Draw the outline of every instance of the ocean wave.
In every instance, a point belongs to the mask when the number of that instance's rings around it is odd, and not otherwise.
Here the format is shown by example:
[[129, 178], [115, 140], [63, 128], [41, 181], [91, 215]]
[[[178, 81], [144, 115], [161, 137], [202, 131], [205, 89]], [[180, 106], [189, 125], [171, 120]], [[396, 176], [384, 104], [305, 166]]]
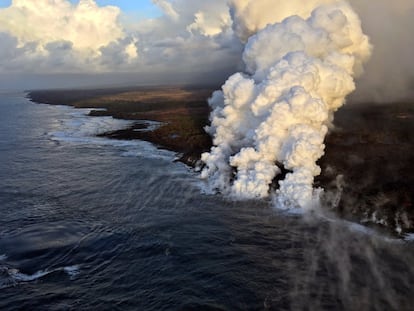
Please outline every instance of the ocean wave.
[[72, 107], [62, 106], [54, 106], [63, 113], [62, 118], [55, 126], [55, 131], [49, 133], [52, 139], [63, 141], [78, 142], [90, 142], [90, 139], [85, 141], [85, 138], [94, 138], [98, 141], [105, 140], [94, 136], [107, 132], [125, 128], [132, 125], [134, 121], [121, 120], [110, 117], [92, 117], [88, 115], [92, 109], [76, 109]]
[[[58, 143], [71, 144], [97, 145], [102, 146], [111, 146], [119, 148], [123, 157], [140, 157], [170, 160], [174, 159], [174, 152], [159, 149], [149, 142], [138, 140], [124, 140], [112, 139], [104, 137], [98, 137], [98, 135], [109, 132], [127, 128], [138, 122], [136, 121], [115, 119], [109, 116], [91, 117], [88, 113], [93, 109], [81, 109], [65, 106], [52, 106], [62, 112], [62, 117], [56, 122], [54, 127], [51, 131], [47, 133], [49, 139]], [[159, 122], [144, 120], [139, 121], [148, 126], [142, 130], [149, 131], [153, 130], [160, 126]]]
[[44, 270], [40, 270], [32, 274], [27, 274], [22, 272], [18, 269], [5, 265], [0, 265], [0, 289], [2, 289], [10, 287], [15, 286], [21, 283], [26, 283], [35, 281], [44, 277], [51, 274], [64, 271], [63, 272], [69, 276], [71, 280], [75, 279], [80, 272], [80, 266], [78, 265], [69, 266], [47, 270], [49, 269]]

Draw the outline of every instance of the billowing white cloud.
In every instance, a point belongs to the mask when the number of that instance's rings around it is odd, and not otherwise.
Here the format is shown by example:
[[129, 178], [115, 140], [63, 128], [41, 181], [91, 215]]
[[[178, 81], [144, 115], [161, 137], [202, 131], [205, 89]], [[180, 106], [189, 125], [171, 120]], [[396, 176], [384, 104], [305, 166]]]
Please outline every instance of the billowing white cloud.
[[239, 61], [241, 53], [241, 45], [234, 39], [231, 29], [231, 20], [226, 2], [222, 0], [213, 0], [208, 2], [179, 0], [172, 2], [165, 0], [153, 0], [154, 4], [160, 7], [164, 14], [159, 18], [127, 23], [119, 8], [112, 6], [98, 6], [94, 0], [81, 0], [76, 5], [67, 0], [14, 0], [8, 8], [0, 9], [0, 32], [5, 39], [0, 66], [1, 72], [24, 72], [43, 73], [58, 72], [62, 73], [91, 72], [157, 72], [165, 74], [176, 72], [212, 71], [214, 67], [227, 69], [236, 66]]
[[199, 9], [194, 15], [194, 21], [186, 28], [191, 32], [198, 32], [206, 36], [213, 36], [221, 33], [225, 31], [229, 28], [232, 23], [230, 15], [227, 6], [223, 3], [218, 2], [216, 6], [212, 5], [205, 7]]
[[[209, 71], [230, 72], [236, 68], [241, 59], [242, 45], [234, 35], [231, 27], [232, 23], [226, 0], [220, 0], [200, 1], [176, 0], [174, 1], [162, 1], [164, 5], [169, 2], [174, 13], [171, 15], [170, 9], [163, 9], [164, 15], [158, 18], [141, 21], [130, 28], [139, 39], [139, 52], [140, 60], [136, 67], [138, 71], [162, 72], [163, 75], [196, 72], [204, 73]], [[161, 6], [161, 1], [154, 1], [157, 5]]]
[[[247, 72], [234, 74], [226, 82], [220, 91], [216, 91], [210, 101], [213, 111], [211, 115], [211, 125], [208, 130], [213, 137], [213, 146], [211, 151], [202, 155], [202, 159], [206, 165], [202, 172], [202, 177], [210, 179], [212, 188], [236, 197], [246, 198], [265, 197], [270, 194], [272, 181], [281, 171], [281, 166], [291, 171], [279, 184], [279, 188], [274, 197], [277, 206], [287, 208], [295, 207], [310, 208], [318, 202], [320, 190], [313, 189], [313, 178], [321, 173], [316, 161], [324, 154], [324, 139], [334, 112], [344, 104], [346, 96], [355, 89], [353, 77], [361, 72], [362, 65], [371, 56], [371, 48], [367, 36], [363, 34], [359, 18], [346, 1], [330, 0], [329, 5], [322, 1], [314, 1], [314, 9], [303, 15], [307, 18], [298, 17], [290, 5], [298, 5], [298, 11], [304, 7], [300, 1], [289, 2], [285, 12], [279, 11], [280, 18], [267, 25], [268, 19], [264, 23], [261, 15], [256, 16], [256, 23], [249, 14], [244, 14], [245, 7], [234, 7], [235, 29], [243, 30], [238, 34], [246, 43], [243, 57]], [[267, 0], [267, 9], [275, 5], [279, 9], [284, 6], [284, 1]], [[255, 5], [257, 0], [235, 0], [232, 4]], [[244, 35], [250, 35], [247, 41]]]
[[0, 31], [8, 33], [16, 37], [21, 45], [30, 42], [38, 42], [42, 44], [55, 41], [64, 40], [72, 42], [72, 48], [79, 50], [95, 50], [120, 38], [124, 35], [122, 27], [117, 21], [120, 11], [117, 7], [110, 6], [104, 7], [98, 7], [96, 3], [92, 0], [80, 0], [77, 5], [73, 5], [69, 2], [65, 0], [56, 0], [52, 1], [46, 0], [14, 0], [10, 7], [0, 10]]
[[98, 71], [112, 69], [114, 64], [119, 64], [116, 58], [114, 62], [105, 62], [106, 51], [116, 46], [119, 53], [125, 59], [120, 63], [127, 63], [132, 59], [137, 57], [137, 52], [133, 50], [137, 39], [129, 38], [119, 21], [120, 9], [113, 6], [100, 7], [92, 0], [81, 0], [75, 5], [66, 0], [39, 0], [35, 1], [27, 0], [13, 0], [11, 5], [7, 8], [0, 10], [0, 31], [3, 35], [11, 37], [16, 43], [16, 52], [7, 58], [3, 58], [0, 62], [0, 69], [14, 71], [45, 72], [55, 71], [59, 72]]
[[259, 29], [263, 29], [267, 24], [271, 24], [282, 21], [286, 16], [297, 15], [303, 18], [307, 18], [316, 6], [332, 2], [329, 0], [306, 0], [308, 1], [298, 0], [280, 1], [274, 2], [266, 0], [257, 0], [253, 1], [247, 0], [230, 0], [229, 4], [233, 18], [235, 22], [234, 26], [234, 30], [243, 41], [246, 41], [252, 34], [256, 33]]

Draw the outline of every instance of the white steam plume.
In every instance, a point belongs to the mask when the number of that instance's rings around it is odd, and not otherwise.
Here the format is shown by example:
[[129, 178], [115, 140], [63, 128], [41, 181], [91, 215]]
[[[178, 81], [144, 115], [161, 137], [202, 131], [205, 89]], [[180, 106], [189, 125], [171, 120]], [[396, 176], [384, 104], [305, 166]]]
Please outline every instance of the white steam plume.
[[[359, 18], [347, 2], [334, 0], [310, 1], [303, 5], [303, 1], [273, 1], [233, 0], [230, 4], [235, 30], [242, 41], [248, 38], [243, 55], [247, 73], [237, 73], [230, 77], [220, 91], [216, 91], [209, 102], [213, 110], [211, 116], [211, 125], [207, 130], [213, 137], [214, 146], [209, 153], [203, 153], [202, 159], [206, 166], [202, 173], [203, 178], [209, 177], [213, 188], [226, 192], [236, 197], [246, 198], [265, 197], [269, 195], [270, 184], [281, 171], [279, 165], [290, 171], [280, 183], [275, 198], [277, 205], [285, 208], [296, 207], [308, 208], [317, 202], [319, 190], [313, 189], [314, 177], [321, 174], [316, 162], [324, 153], [324, 138], [335, 111], [344, 104], [346, 96], [355, 89], [353, 77], [362, 72], [362, 64], [369, 58], [371, 51], [368, 37], [363, 34]], [[266, 13], [263, 18], [257, 11], [256, 5]]]

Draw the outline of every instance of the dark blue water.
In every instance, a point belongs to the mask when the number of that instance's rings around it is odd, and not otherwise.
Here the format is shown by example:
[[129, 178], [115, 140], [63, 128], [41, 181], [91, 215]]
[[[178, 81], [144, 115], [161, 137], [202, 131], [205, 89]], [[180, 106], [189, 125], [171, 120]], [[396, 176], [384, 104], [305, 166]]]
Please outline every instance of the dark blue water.
[[273, 208], [266, 201], [230, 202], [221, 197], [203, 194], [202, 185], [195, 174], [181, 164], [173, 163], [173, 154], [159, 150], [144, 142], [123, 142], [94, 138], [93, 134], [114, 127], [125, 126], [125, 122], [83, 116], [85, 112], [62, 107], [33, 104], [24, 99], [24, 94], [0, 94], [0, 310], [347, 310], [411, 310], [414, 302], [414, 246], [412, 242], [392, 239], [359, 226], [319, 215], [291, 215]]

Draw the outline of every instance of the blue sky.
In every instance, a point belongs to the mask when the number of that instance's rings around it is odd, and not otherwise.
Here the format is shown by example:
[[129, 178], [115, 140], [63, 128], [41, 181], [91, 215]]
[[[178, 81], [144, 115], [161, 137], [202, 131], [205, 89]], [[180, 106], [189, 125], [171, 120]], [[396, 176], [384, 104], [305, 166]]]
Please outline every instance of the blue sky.
[[[161, 15], [161, 11], [149, 0], [140, 0], [136, 1], [132, 0], [95, 0], [100, 6], [109, 5], [119, 6], [124, 13], [133, 15], [137, 16], [138, 15], [143, 18], [145, 17], [149, 18], [154, 17]], [[11, 0], [0, 0], [0, 7], [5, 7], [10, 6]], [[78, 3], [78, 0], [69, 0], [73, 3]]]
[[6, 7], [10, 5], [11, 1], [12, 0], [0, 0], [0, 7]]

